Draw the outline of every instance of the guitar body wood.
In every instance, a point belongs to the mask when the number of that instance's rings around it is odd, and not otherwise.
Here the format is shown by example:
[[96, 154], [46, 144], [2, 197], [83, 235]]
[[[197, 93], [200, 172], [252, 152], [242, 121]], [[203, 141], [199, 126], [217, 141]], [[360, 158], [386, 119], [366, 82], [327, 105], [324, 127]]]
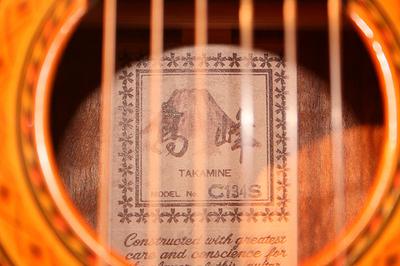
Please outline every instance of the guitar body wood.
[[[90, 8], [86, 0], [2, 0], [0, 5], [0, 79], [2, 86], [0, 93], [0, 135], [2, 142], [0, 149], [0, 242], [0, 265], [92, 265], [99, 258], [115, 266], [125, 262], [97, 241], [95, 232], [89, 224], [95, 225], [97, 158], [98, 141], [98, 94], [96, 81], [87, 81], [91, 88], [69, 100], [69, 87], [73, 82], [56, 77], [58, 65], [66, 66], [65, 71], [72, 71], [60, 58], [80, 19]], [[299, 235], [300, 256], [302, 264], [319, 265], [342, 259], [341, 255], [346, 254], [348, 263], [364, 265], [400, 265], [400, 206], [400, 176], [397, 167], [399, 149], [398, 136], [400, 85], [400, 4], [394, 0], [355, 0], [348, 3], [348, 13], [359, 32], [365, 49], [344, 57], [359, 56], [359, 60], [368, 64], [367, 54], [371, 58], [378, 77], [369, 69], [361, 69], [356, 82], [345, 75], [344, 87], [354, 88], [344, 98], [347, 106], [344, 135], [346, 161], [351, 162], [346, 173], [346, 211], [344, 215], [348, 225], [339, 237], [329, 230], [332, 226], [332, 213], [325, 210], [332, 208], [332, 183], [330, 160], [323, 155], [330, 154], [329, 125], [329, 119], [326, 115], [329, 108], [329, 86], [326, 77], [327, 69], [319, 69], [320, 65], [312, 65], [307, 58], [299, 58], [299, 88], [299, 158]], [[374, 89], [359, 92], [375, 82], [381, 86], [381, 97]], [[231, 42], [232, 35], [218, 36], [221, 42]], [[70, 121], [50, 128], [50, 123], [55, 116], [55, 121]], [[348, 73], [357, 66], [349, 64], [344, 72]], [[372, 37], [369, 32], [357, 18], [362, 20], [373, 33]], [[59, 110], [70, 106], [72, 114]], [[77, 53], [83, 49], [68, 47]], [[303, 46], [310, 47], [314, 42], [310, 41]], [[322, 176], [319, 181], [312, 180], [315, 176]], [[71, 116], [67, 118], [60, 117], [66, 113]], [[57, 91], [52, 92], [53, 84]]]

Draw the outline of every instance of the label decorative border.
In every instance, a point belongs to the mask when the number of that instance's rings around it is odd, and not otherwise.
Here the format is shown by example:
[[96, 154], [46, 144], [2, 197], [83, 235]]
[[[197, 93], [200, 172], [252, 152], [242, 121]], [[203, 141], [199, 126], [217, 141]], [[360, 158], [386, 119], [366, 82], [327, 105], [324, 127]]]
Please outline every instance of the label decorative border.
[[[286, 116], [287, 105], [286, 98], [288, 93], [286, 81], [287, 79], [284, 58], [266, 53], [260, 57], [248, 52], [247, 56], [241, 56], [237, 53], [225, 54], [218, 52], [216, 54], [197, 57], [189, 53], [182, 55], [172, 52], [162, 58], [160, 66], [164, 69], [170, 69], [184, 67], [193, 70], [195, 66], [210, 69], [224, 68], [233, 69], [245, 68], [249, 70], [260, 69], [270, 69], [272, 73], [275, 99], [274, 103], [275, 126], [274, 145], [275, 167], [271, 170], [274, 172], [276, 191], [274, 201], [276, 206], [272, 208], [259, 208], [249, 207], [247, 211], [240, 211], [244, 208], [229, 208], [213, 207], [205, 208], [201, 211], [183, 207], [171, 208], [157, 208], [150, 211], [144, 208], [134, 209], [134, 179], [130, 177], [139, 169], [134, 169], [134, 153], [138, 151], [138, 147], [134, 147], [134, 135], [128, 132], [134, 128], [134, 121], [129, 116], [140, 106], [135, 106], [133, 100], [135, 96], [133, 87], [135, 76], [129, 68], [133, 66], [131, 60], [120, 72], [118, 79], [123, 83], [118, 92], [120, 106], [116, 107], [122, 113], [118, 121], [119, 132], [118, 141], [120, 145], [118, 155], [120, 162], [118, 169], [120, 180], [118, 188], [122, 194], [117, 204], [122, 207], [117, 215], [120, 223], [129, 223], [133, 221], [137, 223], [157, 222], [162, 223], [175, 223], [182, 222], [186, 223], [203, 222], [211, 223], [240, 222], [256, 222], [260, 221], [267, 222], [288, 222], [290, 213], [287, 208], [289, 200], [288, 195], [288, 170], [287, 159], [289, 155], [287, 145], [288, 139], [287, 135]], [[150, 60], [142, 60], [135, 63], [136, 68], [148, 69], [152, 66]]]

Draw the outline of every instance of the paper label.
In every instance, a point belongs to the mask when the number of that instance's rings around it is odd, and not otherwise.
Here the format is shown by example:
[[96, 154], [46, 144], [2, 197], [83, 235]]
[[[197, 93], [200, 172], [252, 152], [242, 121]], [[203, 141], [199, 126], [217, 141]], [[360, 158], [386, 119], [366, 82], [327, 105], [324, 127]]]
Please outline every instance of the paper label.
[[[290, 95], [290, 90], [287, 86], [288, 75], [281, 57], [272, 54], [259, 52], [245, 53], [234, 47], [224, 46], [209, 46], [200, 58], [196, 58], [194, 48], [183, 48], [166, 52], [162, 60], [162, 69], [151, 71], [150, 63], [144, 60], [133, 63], [119, 72], [113, 98], [113, 172], [111, 202], [112, 212], [110, 233], [111, 245], [116, 249], [133, 265], [295, 265], [297, 260], [297, 216], [296, 179], [288, 164], [290, 137], [291, 132], [287, 132], [287, 99]], [[251, 167], [244, 170], [243, 164], [242, 119], [243, 76], [246, 76], [246, 86], [250, 86], [252, 94], [252, 135], [246, 149], [252, 153]], [[195, 146], [196, 125], [195, 96], [200, 94], [205, 100], [205, 116], [202, 122], [206, 143], [199, 151]], [[161, 83], [160, 112], [159, 117], [150, 117], [149, 90], [151, 75], [159, 75]], [[149, 170], [153, 163], [148, 160], [150, 152], [157, 157], [160, 163], [159, 187], [154, 189], [150, 184]], [[159, 140], [154, 143], [149, 139], [149, 132], [158, 126], [161, 130]], [[199, 153], [206, 155], [206, 161], [201, 168], [194, 162]], [[203, 81], [203, 88], [196, 88], [196, 73]], [[159, 233], [155, 239], [150, 230], [155, 230]], [[197, 191], [199, 181], [204, 191]]]

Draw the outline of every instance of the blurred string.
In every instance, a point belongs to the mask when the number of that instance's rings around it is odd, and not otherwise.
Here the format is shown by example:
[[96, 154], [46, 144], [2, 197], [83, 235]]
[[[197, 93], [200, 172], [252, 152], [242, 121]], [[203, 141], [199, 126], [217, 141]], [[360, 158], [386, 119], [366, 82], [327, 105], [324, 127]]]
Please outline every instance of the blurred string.
[[[110, 203], [109, 199], [110, 195], [111, 175], [111, 137], [112, 127], [111, 123], [112, 91], [114, 83], [115, 61], [116, 26], [116, 16], [117, 0], [104, 0], [103, 27], [103, 49], [102, 54], [103, 58], [102, 67], [101, 104], [101, 111], [100, 128], [101, 132], [99, 174], [100, 172], [98, 203], [98, 220], [97, 224], [99, 241], [109, 250], [110, 245], [110, 229], [109, 225], [110, 217]], [[99, 260], [97, 265], [105, 265], [105, 262]]]
[[331, 114], [332, 140], [332, 173], [334, 189], [334, 227], [336, 235], [342, 230], [345, 220], [345, 189], [344, 180], [345, 176], [344, 167], [344, 154], [343, 131], [342, 94], [341, 60], [341, 14], [342, 5], [341, 0], [328, 0], [328, 21], [329, 43], [330, 80], [331, 94]]
[[[160, 155], [155, 152], [151, 152], [151, 145], [155, 144], [158, 148], [161, 138], [161, 124], [162, 120], [161, 105], [162, 73], [162, 66], [161, 64], [163, 49], [164, 6], [164, 0], [151, 0], [150, 29], [150, 74], [151, 72], [149, 83], [149, 117], [156, 122], [152, 124], [151, 130], [149, 130], [148, 157], [147, 165], [148, 169], [148, 180], [147, 198], [151, 202], [152, 192], [160, 191], [160, 172], [161, 166]], [[160, 228], [158, 223], [147, 223], [147, 239], [157, 239], [160, 235]], [[154, 254], [155, 258], [159, 258], [160, 251], [157, 245], [148, 245], [147, 250], [148, 254]]]
[[[298, 180], [297, 176], [298, 158], [298, 122], [297, 99], [297, 0], [284, 0], [283, 6], [284, 40], [284, 53], [286, 64], [287, 82], [288, 94], [286, 99], [288, 108], [286, 120], [287, 124], [288, 152], [289, 156], [288, 157], [287, 166], [289, 170], [288, 180], [289, 186], [290, 196], [293, 202], [297, 202], [297, 196], [298, 192], [297, 188]], [[290, 235], [293, 242], [288, 245], [295, 250], [288, 250], [292, 255], [290, 263], [292, 265], [297, 265], [298, 235], [297, 218], [297, 204], [291, 204], [289, 208], [292, 224], [295, 224], [289, 228], [288, 235]]]
[[[195, 110], [194, 133], [194, 147], [192, 155], [194, 157], [194, 169], [207, 169], [207, 163], [206, 154], [207, 150], [207, 110], [206, 106], [207, 102], [206, 83], [206, 73], [202, 72], [206, 66], [200, 65], [201, 60], [200, 59], [206, 56], [207, 51], [206, 47], [207, 43], [208, 1], [206, 0], [195, 0], [195, 56], [196, 60], [195, 69], [195, 79], [194, 83], [195, 89]], [[207, 198], [206, 187], [207, 185], [207, 181], [205, 177], [194, 177], [192, 185], [197, 196], [196, 197], [201, 200]], [[194, 237], [207, 237], [207, 232], [205, 223], [199, 223], [193, 227], [193, 231], [192, 233]], [[193, 248], [200, 251], [204, 251], [205, 249], [204, 241], [200, 241], [199, 245]], [[193, 261], [199, 265], [205, 265], [205, 258], [197, 258]]]
[[[248, 63], [250, 70], [242, 70], [240, 84], [240, 123], [241, 139], [241, 162], [242, 182], [252, 182], [254, 177], [253, 160], [253, 154], [254, 114], [253, 89], [252, 82], [251, 64]], [[253, 34], [254, 12], [254, 5], [253, 0], [241, 0], [239, 8], [239, 21], [240, 43], [240, 48], [242, 56], [245, 57], [250, 57], [253, 45]], [[241, 222], [239, 225], [239, 235], [249, 234], [248, 229], [243, 227]], [[246, 263], [245, 259], [240, 258], [239, 263], [242, 264]]]

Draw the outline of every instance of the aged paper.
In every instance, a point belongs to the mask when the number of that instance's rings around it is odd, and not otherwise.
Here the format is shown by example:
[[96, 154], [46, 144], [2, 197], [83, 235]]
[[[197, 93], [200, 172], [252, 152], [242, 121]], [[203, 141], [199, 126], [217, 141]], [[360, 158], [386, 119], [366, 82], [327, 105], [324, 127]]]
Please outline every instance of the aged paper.
[[[113, 99], [113, 148], [110, 237], [112, 246], [120, 252], [130, 263], [138, 265], [295, 265], [297, 261], [297, 206], [295, 169], [289, 169], [288, 160], [297, 151], [290, 151], [290, 135], [298, 132], [287, 132], [287, 97], [291, 97], [291, 90], [287, 86], [288, 73], [281, 57], [265, 52], [243, 52], [238, 47], [222, 46], [208, 46], [201, 57], [196, 58], [194, 49], [189, 47], [165, 52], [161, 69], [151, 70], [151, 62], [144, 60], [133, 62], [118, 73]], [[243, 149], [242, 110], [241, 101], [244, 75], [248, 86], [252, 89], [252, 136]], [[204, 131], [206, 143], [200, 148], [194, 144], [196, 123], [195, 98], [197, 94], [205, 99]], [[151, 75], [159, 75], [161, 83], [159, 117], [150, 117], [149, 90]], [[157, 188], [152, 187], [149, 173], [153, 163], [148, 160], [150, 153], [157, 156], [160, 163], [160, 174]], [[250, 167], [243, 168], [243, 150], [251, 151], [253, 160]], [[149, 140], [149, 132], [155, 128], [161, 128], [156, 142]], [[205, 155], [206, 161], [200, 168], [194, 161], [199, 154]], [[204, 82], [202, 88], [196, 88], [195, 69]], [[198, 191], [200, 181], [204, 191]], [[155, 229], [157, 236], [148, 233]]]

